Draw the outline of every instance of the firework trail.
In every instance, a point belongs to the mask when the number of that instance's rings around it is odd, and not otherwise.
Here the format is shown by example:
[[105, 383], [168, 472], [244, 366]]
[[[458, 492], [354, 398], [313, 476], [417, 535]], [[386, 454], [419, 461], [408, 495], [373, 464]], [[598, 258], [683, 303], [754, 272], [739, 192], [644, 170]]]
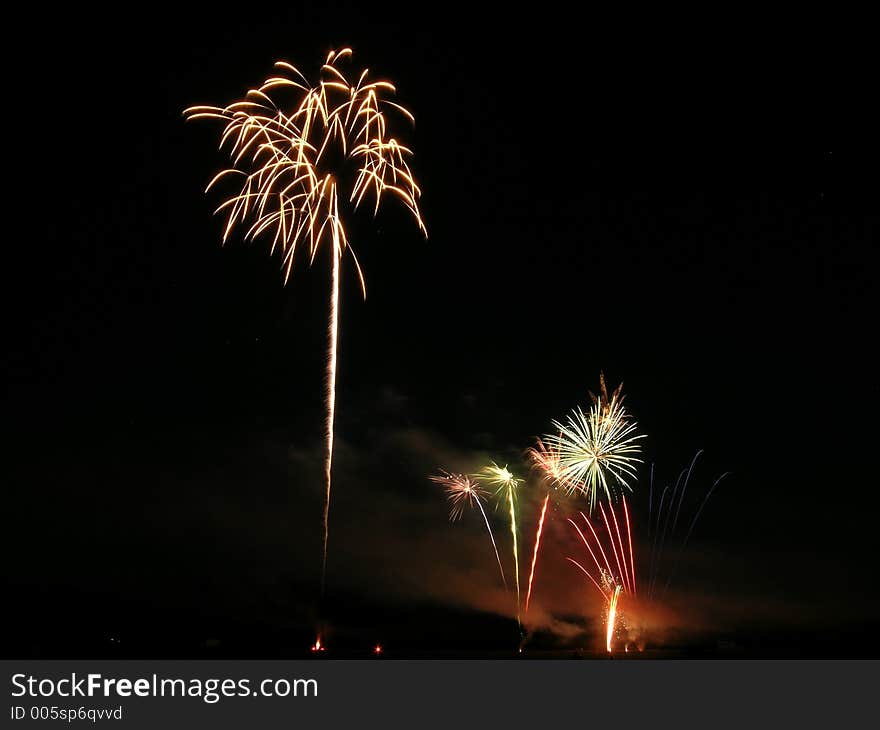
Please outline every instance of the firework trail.
[[521, 603], [519, 571], [519, 561], [516, 514], [515, 505], [516, 490], [521, 483], [508, 469], [506, 465], [502, 468], [494, 462], [483, 468], [474, 478], [484, 481], [494, 488], [495, 495], [500, 499], [507, 501], [509, 512], [513, 551], [515, 574], [516, 598], [516, 613], [518, 625], [520, 621], [520, 607]]
[[[654, 598], [664, 561], [667, 539], [674, 542], [678, 523], [682, 510], [682, 505], [696, 464], [703, 451], [699, 450], [695, 455], [687, 468], [682, 470], [674, 483], [664, 487], [655, 513], [650, 512], [652, 506], [649, 501], [649, 524], [653, 525], [653, 534], [647, 593], [649, 598]], [[715, 480], [704, 496], [693, 516], [683, 539], [678, 546], [672, 568], [668, 575], [663, 587], [663, 594], [667, 591], [677, 569], [678, 563], [702, 512], [719, 483], [731, 473], [725, 472]], [[653, 490], [653, 465], [652, 467], [652, 492]]]
[[[638, 596], [638, 584], [632, 537], [632, 524], [628, 501], [622, 496], [620, 511], [610, 503], [599, 505], [599, 519], [593, 520], [583, 512], [579, 512], [582, 523], [568, 519], [586, 549], [590, 559], [585, 565], [571, 557], [565, 558], [581, 571], [602, 596], [607, 608], [607, 628], [606, 647], [609, 651], [614, 626], [620, 611], [620, 596]], [[675, 482], [664, 487], [656, 506], [654, 502], [653, 464], [651, 468], [648, 523], [649, 539], [653, 535], [650, 566], [643, 581], [644, 593], [648, 600], [654, 600], [663, 562], [666, 541], [675, 537], [678, 518], [688, 511], [681, 506], [701, 451], [694, 456], [689, 466], [680, 472]], [[715, 480], [702, 498], [689, 523], [683, 539], [678, 546], [672, 567], [663, 587], [663, 592], [667, 591], [675, 574], [682, 554], [707, 503], [718, 486], [730, 473], [726, 472]]]
[[507, 494], [511, 524], [512, 543], [513, 547], [515, 574], [515, 578], [517, 601], [517, 621], [520, 622], [520, 591], [519, 568], [519, 563], [517, 537], [516, 520], [514, 497], [512, 489], [508, 489]]
[[[533, 465], [539, 472], [549, 488], [557, 488], [563, 480], [561, 475], [558, 450], [547, 446], [539, 437], [535, 446], [526, 452]], [[529, 608], [537, 561], [541, 543], [545, 518], [550, 496], [549, 489], [543, 502], [537, 525], [535, 542], [529, 576], [525, 606], [526, 614]]]
[[634, 556], [632, 544], [630, 521], [628, 507], [626, 501], [623, 499], [623, 504], [626, 523], [626, 532], [630, 558], [631, 574], [633, 593], [637, 596], [637, 583], [635, 569]]
[[481, 488], [477, 482], [466, 476], [459, 474], [454, 474], [444, 471], [441, 475], [428, 477], [430, 480], [444, 487], [445, 492], [450, 503], [450, 522], [460, 519], [466, 507], [477, 506], [484, 520], [491, 542], [505, 590], [507, 589], [506, 579], [493, 533], [481, 500], [487, 496], [487, 492]]
[[668, 589], [670, 584], [675, 575], [682, 553], [686, 547], [695, 526], [705, 506], [715, 489], [722, 480], [732, 473], [726, 472], [718, 477], [706, 494], [690, 524], [685, 537], [677, 553], [673, 567], [667, 580], [664, 586], [664, 594]]
[[549, 448], [555, 450], [558, 455], [559, 483], [565, 492], [583, 494], [589, 498], [590, 512], [594, 510], [600, 490], [610, 501], [614, 485], [629, 489], [629, 480], [636, 476], [635, 464], [642, 462], [636, 455], [641, 451], [638, 441], [645, 436], [637, 433], [637, 424], [630, 421], [619, 388], [608, 398], [602, 377], [602, 396], [590, 394], [594, 401], [587, 414], [579, 407], [571, 412], [564, 423], [552, 421], [558, 433], [545, 436], [544, 440]]
[[[660, 520], [663, 515], [663, 505], [668, 486], [664, 489], [661, 499], [660, 507], [658, 511], [657, 530], [652, 547], [652, 553], [657, 556], [663, 555], [667, 534], [674, 534], [682, 504], [693, 469], [698, 459], [703, 452], [699, 449], [693, 458], [688, 468], [681, 471], [672, 490], [661, 531]], [[678, 506], [673, 520], [672, 513], [676, 500], [678, 495]], [[672, 533], [669, 533], [670, 521], [672, 521]], [[653, 593], [653, 582], [648, 590]], [[659, 538], [659, 550], [656, 544]]]
[[353, 212], [370, 196], [374, 197], [373, 214], [377, 213], [383, 197], [397, 198], [410, 212], [421, 231], [427, 233], [417, 204], [421, 193], [407, 162], [413, 152], [388, 134], [388, 109], [413, 121], [410, 111], [384, 97], [396, 91], [390, 82], [372, 80], [367, 69], [347, 77], [338, 65], [353, 54], [350, 48], [330, 52], [321, 66], [317, 83], [310, 83], [298, 69], [284, 61], [275, 62], [276, 74], [227, 107], [195, 106], [183, 111], [187, 119], [215, 119], [224, 123], [219, 146], [227, 149], [233, 165], [217, 174], [207, 186], [206, 193], [226, 178], [238, 178], [241, 186], [214, 211], [225, 213], [224, 244], [235, 227], [244, 226], [244, 239], [270, 238], [270, 253], [280, 252], [285, 285], [289, 278], [299, 243], [307, 245], [310, 264], [326, 239], [332, 246], [331, 298], [328, 340], [325, 481], [321, 581], [323, 595], [326, 571], [332, 468], [341, 258], [347, 249], [351, 254], [365, 296], [365, 279], [347, 237], [340, 207], [340, 185], [348, 189], [347, 204]]
[[[635, 596], [637, 592], [635, 577], [635, 566], [628, 506], [626, 499], [622, 497], [624, 520], [619, 520], [613, 507], [609, 504], [607, 513], [603, 505], [599, 505], [604, 529], [605, 542], [614, 560], [614, 568], [603, 545], [603, 541], [587, 515], [581, 511], [580, 515], [592, 538], [592, 542], [577, 523], [569, 517], [568, 522], [573, 526], [592, 560], [592, 567], [588, 569], [578, 561], [570, 557], [565, 558], [584, 574], [598, 591], [607, 605], [606, 622], [607, 626], [606, 649], [611, 653], [611, 644], [618, 611], [620, 594]], [[625, 542], [620, 529], [621, 521], [627, 536]]]
[[538, 522], [536, 535], [529, 576], [525, 606], [525, 613], [528, 613], [538, 555], [542, 537], [543, 527], [550, 496], [548, 491], [544, 499]]
[[325, 496], [323, 514], [321, 593], [323, 595], [325, 590], [326, 572], [326, 561], [329, 532], [329, 514], [332, 479], [332, 469], [336, 392], [336, 378], [338, 339], [338, 311], [340, 254], [334, 253], [332, 264], [332, 288], [328, 334], [327, 385], [327, 393], [326, 400], [327, 406], [325, 468]]

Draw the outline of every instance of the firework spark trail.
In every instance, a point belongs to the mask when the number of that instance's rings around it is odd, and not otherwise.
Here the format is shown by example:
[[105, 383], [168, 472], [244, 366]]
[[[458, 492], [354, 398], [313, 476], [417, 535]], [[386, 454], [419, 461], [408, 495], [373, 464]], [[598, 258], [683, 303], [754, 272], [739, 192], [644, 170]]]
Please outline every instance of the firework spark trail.
[[[657, 518], [654, 530], [654, 535], [652, 543], [650, 565], [650, 575], [648, 589], [648, 594], [650, 597], [653, 593], [653, 588], [656, 571], [657, 551], [656, 551], [659, 529], [659, 523], [666, 494], [668, 490], [668, 485], [662, 491], [657, 512]], [[649, 523], [651, 517], [649, 514]]]
[[334, 246], [333, 256], [330, 313], [328, 333], [329, 347], [327, 366], [327, 407], [326, 440], [325, 475], [326, 484], [323, 517], [323, 540], [321, 582], [321, 596], [325, 591], [328, 540], [329, 536], [329, 515], [332, 478], [332, 467], [336, 390], [336, 381], [338, 329], [339, 275], [341, 252]]
[[[365, 296], [365, 280], [353, 250], [349, 245], [339, 208], [338, 181], [345, 172], [325, 154], [334, 143], [352, 172], [348, 207], [356, 211], [370, 193], [375, 197], [374, 216], [384, 196], [396, 198], [409, 210], [421, 231], [428, 235], [417, 204], [421, 193], [406, 159], [413, 153], [387, 134], [386, 108], [414, 121], [413, 115], [402, 106], [383, 97], [396, 91], [390, 82], [370, 80], [365, 68], [353, 83], [338, 68], [339, 62], [352, 56], [351, 48], [330, 51], [320, 69], [318, 84], [311, 84], [299, 70], [285, 61], [275, 62], [276, 75], [266, 79], [258, 89], [250, 89], [243, 99], [224, 106], [193, 106], [183, 111], [186, 119], [215, 119], [225, 123], [220, 140], [220, 149], [227, 148], [232, 165], [210, 179], [206, 192], [225, 179], [237, 178], [242, 186], [214, 211], [227, 215], [222, 238], [225, 244], [234, 228], [248, 224], [243, 239], [271, 238], [270, 254], [280, 251], [285, 285], [290, 276], [299, 242], [306, 241], [311, 264], [325, 239], [331, 239], [333, 260], [328, 362], [325, 477], [326, 482], [323, 527], [321, 585], [323, 594], [325, 586], [331, 486], [339, 308], [340, 265], [344, 250], [350, 251]], [[281, 89], [299, 98], [291, 107], [274, 97]]]
[[680, 497], [678, 503], [678, 505], [672, 527], [672, 532], [674, 535], [677, 524], [682, 504], [690, 477], [694, 466], [697, 460], [703, 452], [702, 450], [698, 450], [689, 466]]
[[515, 570], [515, 577], [517, 604], [517, 621], [520, 622], [520, 590], [519, 567], [516, 521], [515, 507], [512, 489], [508, 489], [508, 497], [511, 525], [511, 530], [513, 546], [513, 551]]
[[516, 599], [516, 614], [517, 622], [521, 627], [521, 597], [516, 513], [515, 506], [515, 493], [521, 482], [509, 470], [506, 465], [501, 468], [497, 463], [493, 462], [481, 470], [478, 474], [474, 475], [475, 479], [482, 480], [494, 487], [496, 497], [505, 498], [508, 503], [515, 573]]
[[678, 563], [691, 535], [694, 528], [705, 506], [715, 489], [722, 480], [731, 474], [731, 472], [724, 472], [713, 484], [707, 493], [693, 519], [690, 524], [688, 531], [676, 556], [676, 558], [669, 576], [664, 586], [664, 594], [668, 589], [670, 584], [677, 570]]
[[684, 468], [679, 475], [672, 490], [663, 521], [663, 527], [660, 536], [660, 542], [658, 555], [658, 559], [662, 559], [664, 552], [667, 537], [669, 534], [670, 524], [673, 520], [673, 512], [676, 502], [676, 496], [679, 495], [679, 487], [682, 487], [682, 495], [686, 489], [687, 483], [686, 473], [689, 479], [690, 471]]
[[629, 567], [626, 560], [626, 553], [622, 539], [615, 511], [610, 509], [617, 537], [626, 580], [629, 585], [629, 589], [632, 593], [636, 592], [632, 583], [632, 578], [629, 573]]
[[[575, 528], [593, 560], [601, 576], [603, 570], [584, 535], [578, 526], [572, 519], [568, 518], [568, 522]], [[582, 570], [593, 582], [599, 590], [602, 595], [607, 599], [605, 592], [599, 584], [587, 570], [576, 561], [571, 558], [566, 558], [569, 560]], [[601, 549], [601, 544], [599, 543], [600, 551]], [[609, 568], [609, 576], [611, 572]]]
[[[676, 495], [684, 473], [683, 469], [672, 489], [668, 502], [666, 502], [666, 510], [664, 515], [663, 508], [664, 502], [662, 498], [658, 515], [658, 519], [657, 526], [658, 532], [655, 537], [656, 553], [656, 566], [658, 570], [662, 562], [665, 550], [665, 546], [667, 534], [673, 508], [674, 508]], [[657, 577], [655, 572], [653, 576], [649, 590], [649, 595], [653, 595]], [[663, 497], [666, 493], [667, 487], [664, 491]]]
[[464, 475], [444, 472], [439, 476], [430, 476], [430, 480], [443, 486], [451, 506], [450, 511], [450, 521], [460, 519], [466, 506], [472, 506], [476, 504], [482, 514], [491, 542], [505, 590], [507, 590], [506, 579], [494, 535], [481, 501], [486, 495], [477, 482]]
[[[666, 538], [674, 536], [683, 501], [693, 469], [699, 457], [703, 452], [698, 450], [687, 469], [682, 470], [673, 488], [667, 508], [662, 530], [659, 536], [660, 540], [657, 554], [658, 568], [661, 563], [665, 550]], [[653, 576], [649, 593], [653, 594], [657, 576]], [[659, 520], [662, 515], [662, 505], [658, 517], [658, 530], [659, 528]], [[678, 496], [678, 502], [676, 508], [676, 496]], [[675, 515], [673, 519], [673, 511], [675, 507]], [[672, 525], [670, 530], [670, 522]]]
[[609, 603], [609, 607], [607, 616], [606, 647], [608, 653], [612, 653], [612, 642], [616, 618], [618, 600], [621, 590], [621, 585], [616, 585], [614, 589]]
[[[653, 599], [661, 579], [666, 555], [665, 546], [668, 538], [673, 539], [678, 534], [677, 523], [682, 514], [684, 499], [696, 465], [704, 450], [698, 450], [688, 466], [681, 471], [673, 486], [669, 483], [663, 489], [659, 503], [655, 511], [651, 511], [652, 504], [649, 497], [649, 524], [653, 532], [649, 573], [646, 585], [648, 596]], [[704, 496], [702, 502], [691, 520], [684, 538], [679, 544], [672, 565], [662, 589], [663, 593], [667, 591], [676, 571], [682, 554], [698, 520], [710, 497], [718, 485], [731, 472], [727, 472], [718, 477]], [[654, 470], [652, 464], [651, 473], [653, 491], [653, 476]]]
[[566, 557], [566, 559], [580, 569], [592, 582], [603, 597], [603, 599], [608, 603], [608, 598], [606, 595], [604, 590], [588, 571], [581, 565], [577, 561], [570, 557]]
[[[581, 516], [589, 530], [604, 562], [603, 566], [581, 528], [571, 518], [567, 520], [574, 528], [587, 549], [600, 576], [604, 576], [615, 584], [621, 584], [626, 592], [635, 595], [637, 590], [633, 578], [635, 573], [634, 564], [634, 555], [632, 551], [631, 527], [628, 515], [628, 505], [624, 499], [625, 522], [629, 552], [628, 557], [622, 538], [617, 531], [612, 531], [611, 523], [620, 524], [614, 515], [614, 508], [608, 507], [612, 514], [612, 521], [603, 514], [606, 540], [610, 545], [615, 557], [615, 561], [618, 568], [616, 572], [613, 568], [603, 547], [603, 542], [594, 528], [590, 519], [582, 511]], [[628, 579], [622, 565], [632, 566], [632, 573]], [[617, 551], [618, 543], [620, 547], [619, 559]], [[604, 596], [608, 598], [607, 594], [600, 588]], [[579, 563], [572, 561], [583, 570]], [[589, 571], [584, 571], [591, 577]]]
[[581, 512], [584, 522], [588, 526], [605, 563], [604, 568], [580, 527], [569, 517], [568, 522], [573, 526], [587, 549], [600, 577], [600, 581], [579, 562], [570, 557], [565, 558], [578, 568], [587, 577], [600, 593], [608, 607], [606, 617], [606, 648], [609, 654], [612, 650], [612, 642], [617, 619], [620, 594], [636, 595], [635, 566], [631, 534], [631, 526], [627, 501], [622, 499], [625, 517], [626, 541], [629, 551], [628, 557], [619, 527], [620, 523], [612, 506], [608, 508], [612, 516], [610, 521], [601, 504], [600, 507], [607, 541], [611, 546], [618, 569], [616, 573], [612, 568], [599, 537], [587, 516]]
[[625, 573], [621, 566], [621, 564], [614, 538], [608, 519], [605, 513], [604, 507], [600, 504], [600, 509], [614, 557], [617, 565], [618, 571], [617, 575], [621, 577], [625, 583]]
[[488, 531], [502, 580], [505, 590], [508, 588], [505, 575], [496, 543], [485, 511], [480, 500], [478, 498], [477, 503]]
[[590, 521], [582, 511], [581, 515], [591, 532], [599, 548], [601, 554], [605, 562], [608, 573], [613, 574], [612, 568], [599, 538]]
[[545, 497], [538, 522], [535, 544], [530, 571], [525, 608], [526, 613], [529, 607], [538, 556], [540, 549], [544, 523], [550, 495], [549, 489], [553, 488], [564, 487], [564, 480], [560, 471], [559, 452], [557, 448], [549, 447], [539, 438], [535, 447], [528, 449], [527, 454], [534, 467], [538, 469], [542, 479], [548, 485], [548, 491]]
[[544, 500], [538, 523], [534, 549], [532, 558], [525, 605], [525, 612], [527, 613], [529, 609], [530, 599], [534, 579], [537, 560], [541, 539], [545, 517], [550, 497], [549, 491]]
[[637, 584], [634, 561], [634, 555], [632, 545], [630, 522], [628, 507], [626, 500], [623, 498], [623, 503], [626, 522], [626, 531], [628, 539], [628, 544], [630, 556], [630, 561], [632, 581], [632, 586], [633, 594], [637, 596]]

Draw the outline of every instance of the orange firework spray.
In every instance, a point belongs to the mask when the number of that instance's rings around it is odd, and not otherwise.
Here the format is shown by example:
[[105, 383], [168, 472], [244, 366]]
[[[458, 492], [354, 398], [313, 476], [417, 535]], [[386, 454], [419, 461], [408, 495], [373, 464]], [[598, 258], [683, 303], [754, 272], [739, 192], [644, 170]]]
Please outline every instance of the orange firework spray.
[[617, 609], [618, 599], [621, 591], [621, 587], [618, 583], [614, 589], [609, 602], [609, 606], [607, 618], [606, 643], [606, 649], [610, 654], [612, 651], [612, 642], [614, 631]]
[[538, 523], [534, 549], [533, 554], [528, 584], [525, 606], [525, 612], [528, 612], [530, 600], [535, 573], [537, 559], [540, 546], [545, 517], [549, 501], [550, 493], [548, 492], [544, 500]]

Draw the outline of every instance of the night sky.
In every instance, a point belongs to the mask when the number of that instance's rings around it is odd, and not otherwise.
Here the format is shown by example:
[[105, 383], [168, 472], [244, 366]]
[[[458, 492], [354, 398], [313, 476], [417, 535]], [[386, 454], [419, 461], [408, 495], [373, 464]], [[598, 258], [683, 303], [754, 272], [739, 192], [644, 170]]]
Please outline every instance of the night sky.
[[[470, 470], [489, 458], [521, 466], [523, 449], [598, 386], [599, 373], [625, 385], [626, 402], [648, 438], [634, 500], [644, 517], [649, 463], [668, 482], [703, 448], [693, 483], [696, 498], [724, 471], [733, 472], [707, 504], [670, 598], [693, 629], [687, 642], [780, 654], [877, 654], [880, 605], [876, 581], [875, 278], [880, 215], [877, 140], [865, 131], [864, 107], [875, 90], [856, 43], [841, 56], [808, 31], [725, 36], [716, 22], [697, 36], [640, 29], [615, 18], [457, 16], [450, 8], [435, 18], [337, 8], [302, 13], [280, 6], [259, 17], [161, 13], [129, 20], [73, 12], [24, 28], [32, 53], [15, 70], [22, 113], [6, 136], [25, 198], [5, 215], [17, 230], [7, 234], [4, 452], [8, 652], [24, 656], [184, 656], [206, 651], [259, 657], [302, 650], [314, 637], [318, 607], [325, 336], [329, 271], [325, 257], [300, 265], [287, 288], [265, 245], [220, 244], [219, 196], [201, 193], [224, 163], [211, 123], [184, 123], [181, 113], [189, 104], [227, 104], [269, 75], [275, 59], [286, 59], [313, 75], [329, 48], [352, 46], [355, 62], [393, 80], [417, 124], [395, 130], [414, 148], [428, 240], [390, 203], [374, 221], [365, 210], [350, 219], [349, 232], [368, 282], [363, 302], [350, 261], [343, 278], [335, 479], [325, 616], [329, 636], [352, 650], [379, 640], [404, 652], [496, 650], [517, 640], [476, 515], [450, 526], [442, 494], [426, 477], [441, 468]], [[535, 596], [543, 619], [535, 646], [589, 645], [593, 604], [584, 581], [564, 566], [566, 530], [559, 527]], [[533, 516], [522, 524], [530, 546]]]

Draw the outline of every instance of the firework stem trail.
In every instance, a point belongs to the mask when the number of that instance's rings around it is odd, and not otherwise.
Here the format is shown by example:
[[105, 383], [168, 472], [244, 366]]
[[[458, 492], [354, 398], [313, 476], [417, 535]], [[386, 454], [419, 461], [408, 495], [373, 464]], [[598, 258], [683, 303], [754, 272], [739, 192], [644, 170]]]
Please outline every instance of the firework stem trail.
[[538, 523], [534, 549], [531, 565], [527, 591], [527, 595], [525, 605], [525, 612], [528, 612], [537, 559], [540, 545], [545, 516], [549, 501], [550, 493], [548, 492], [543, 503]]
[[566, 559], [580, 569], [591, 581], [603, 597], [606, 603], [609, 601], [608, 597], [603, 589], [591, 574], [579, 563], [575, 560], [570, 557], [566, 557]]
[[622, 568], [616, 545], [611, 530], [610, 525], [603, 507], [600, 502], [600, 510], [606, 527], [606, 531], [609, 537], [609, 541], [611, 545], [618, 569], [618, 574], [622, 579], [625, 574]]
[[[667, 533], [670, 537], [674, 536], [682, 504], [693, 468], [697, 460], [703, 451], [698, 449], [688, 468], [680, 473], [672, 492], [663, 526], [662, 532], [660, 535], [660, 541], [659, 550], [657, 555], [658, 563], [658, 570], [664, 554]], [[677, 494], [679, 498], [677, 508], [675, 505]], [[672, 513], [675, 506], [675, 517], [673, 520]], [[681, 493], [677, 492], [681, 485]], [[672, 522], [672, 527], [670, 532], [670, 522]]]
[[493, 461], [473, 476], [477, 480], [483, 480], [494, 488], [494, 493], [497, 499], [496, 508], [498, 508], [506, 495], [509, 507], [510, 525], [514, 561], [516, 594], [516, 617], [518, 628], [522, 629], [521, 616], [521, 600], [517, 528], [515, 505], [515, 489], [522, 483], [508, 469], [506, 465], [502, 467]]
[[686, 546], [695, 525], [708, 500], [711, 496], [718, 484], [725, 478], [731, 474], [731, 472], [724, 472], [715, 482], [708, 492], [690, 525], [684, 542], [682, 547]]
[[[583, 533], [574, 521], [568, 518], [569, 523], [573, 526], [578, 533], [588, 550], [600, 574], [603, 570], [598, 560], [593, 552], [591, 547], [585, 537]], [[599, 547], [601, 548], [601, 544]]]
[[519, 572], [518, 549], [514, 496], [512, 487], [507, 488], [511, 525], [511, 530], [513, 545], [513, 552], [515, 567], [516, 601], [516, 606], [517, 622], [520, 623], [520, 587]]
[[666, 538], [669, 533], [669, 527], [672, 520], [672, 514], [677, 493], [680, 485], [683, 492], [687, 485], [687, 481], [681, 482], [687, 472], [689, 478], [689, 470], [683, 469], [679, 475], [672, 492], [666, 511], [666, 516], [663, 522], [663, 528], [660, 537], [660, 542], [657, 556], [658, 562], [658, 571], [664, 555]]
[[603, 558], [605, 561], [608, 573], [613, 575], [613, 571], [598, 536], [589, 520], [582, 511], [581, 514], [596, 541]]
[[702, 450], [698, 450], [695, 455], [688, 469], [687, 475], [685, 479], [681, 494], [679, 500], [674, 521], [673, 520], [672, 533], [674, 534], [685, 494], [691, 474], [693, 468], [697, 460], [703, 452]]
[[497, 547], [491, 527], [484, 509], [479, 498], [477, 498], [476, 502], [480, 510], [485, 522], [495, 554], [505, 590], [506, 591], [508, 587]]
[[[615, 511], [609, 504], [609, 511], [611, 512], [620, 549], [620, 552], [623, 564], [625, 581], [627, 584], [628, 590], [633, 591], [629, 572], [629, 568], [626, 559], [626, 555], [617, 519]], [[610, 536], [613, 540], [613, 536]]]
[[325, 476], [326, 486], [323, 516], [323, 538], [321, 584], [321, 597], [325, 591], [328, 540], [329, 534], [329, 513], [332, 481], [331, 477], [332, 469], [335, 409], [338, 331], [339, 287], [341, 250], [335, 244], [332, 251], [331, 298], [328, 337], [329, 344], [327, 366], [327, 408]]
[[627, 503], [625, 497], [623, 500], [624, 511], [626, 520], [626, 530], [628, 538], [628, 542], [630, 557], [631, 575], [632, 581], [633, 595], [637, 595], [637, 586], [632, 545], [630, 521]]
[[475, 503], [482, 514], [498, 565], [505, 591], [508, 589], [504, 572], [494, 535], [482, 502], [485, 493], [476, 481], [461, 474], [443, 472], [438, 476], [432, 476], [428, 478], [443, 487], [451, 507], [449, 520], [454, 521], [460, 518], [466, 507], [472, 507]]
[[657, 564], [657, 546], [660, 518], [662, 512], [664, 500], [669, 487], [667, 485], [662, 491], [657, 512], [657, 517], [655, 526], [651, 552], [649, 590], [649, 596], [653, 596], [654, 587], [656, 576], [656, 572], [659, 567]]
[[685, 538], [676, 556], [675, 562], [668, 578], [664, 586], [664, 593], [666, 592], [676, 572], [681, 555], [685, 548], [702, 511], [717, 486], [723, 479], [731, 474], [731, 472], [725, 472], [715, 481], [703, 500], [700, 507], [692, 520]]

